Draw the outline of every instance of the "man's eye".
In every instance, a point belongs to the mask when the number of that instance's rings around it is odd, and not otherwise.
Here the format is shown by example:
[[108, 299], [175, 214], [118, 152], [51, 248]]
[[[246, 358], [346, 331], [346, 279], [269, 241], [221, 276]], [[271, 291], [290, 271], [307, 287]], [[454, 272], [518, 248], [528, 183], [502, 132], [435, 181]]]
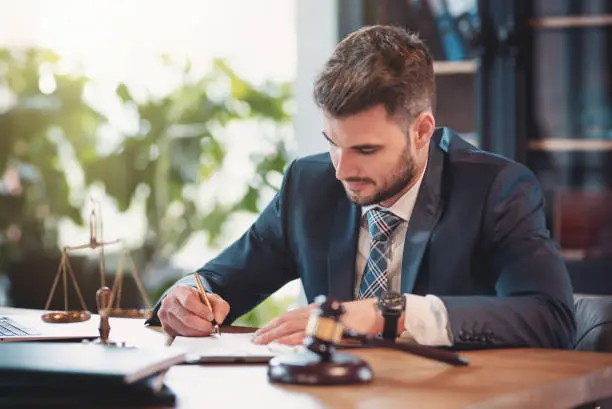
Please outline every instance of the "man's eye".
[[374, 153], [378, 150], [375, 148], [360, 148], [359, 151], [359, 153], [366, 155], [369, 155]]

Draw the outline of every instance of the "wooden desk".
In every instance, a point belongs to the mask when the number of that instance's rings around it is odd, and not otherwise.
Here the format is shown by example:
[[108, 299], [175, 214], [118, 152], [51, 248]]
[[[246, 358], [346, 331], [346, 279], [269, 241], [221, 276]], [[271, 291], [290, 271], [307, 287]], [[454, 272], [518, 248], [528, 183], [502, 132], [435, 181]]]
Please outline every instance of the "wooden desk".
[[[246, 408], [250, 407], [323, 409], [328, 408], [356, 408], [363, 409], [394, 408], [444, 409], [463, 408], [570, 408], [612, 395], [612, 354], [567, 351], [520, 349], [477, 351], [463, 353], [471, 360], [468, 367], [457, 368], [394, 351], [378, 349], [350, 350], [370, 363], [375, 375], [373, 383], [357, 386], [313, 387], [272, 384], [267, 382], [266, 365], [182, 365], [171, 368], [166, 375], [166, 383], [177, 395], [177, 408]], [[166, 342], [166, 336], [158, 330], [144, 327], [142, 319], [111, 319], [111, 338], [139, 345], [161, 345]], [[0, 314], [8, 310], [0, 307]]]

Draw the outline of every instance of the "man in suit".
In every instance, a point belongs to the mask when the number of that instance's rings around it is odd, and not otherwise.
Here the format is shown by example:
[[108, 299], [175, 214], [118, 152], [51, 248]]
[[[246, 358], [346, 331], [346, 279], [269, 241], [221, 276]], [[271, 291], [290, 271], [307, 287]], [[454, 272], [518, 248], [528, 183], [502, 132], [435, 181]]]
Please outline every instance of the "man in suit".
[[[199, 301], [192, 274], [180, 279], [157, 304], [152, 324], [158, 319], [169, 334], [201, 336], [212, 332], [211, 320], [230, 322], [245, 313], [289, 281], [300, 277], [310, 303], [319, 293], [343, 301], [347, 311], [342, 318], [346, 327], [391, 338], [402, 337], [426, 345], [472, 348], [511, 346], [571, 348], [575, 331], [572, 290], [563, 260], [545, 225], [542, 196], [535, 176], [524, 166], [473, 147], [447, 128], [436, 128], [433, 112], [435, 90], [432, 59], [421, 39], [399, 28], [375, 26], [357, 30], [338, 45], [315, 82], [315, 99], [324, 114], [324, 136], [329, 144], [329, 152], [296, 160], [288, 166], [279, 192], [247, 232], [218, 256], [198, 270], [211, 296], [212, 312]], [[310, 306], [287, 312], [258, 330], [256, 343], [280, 342], [297, 345], [304, 337]]]

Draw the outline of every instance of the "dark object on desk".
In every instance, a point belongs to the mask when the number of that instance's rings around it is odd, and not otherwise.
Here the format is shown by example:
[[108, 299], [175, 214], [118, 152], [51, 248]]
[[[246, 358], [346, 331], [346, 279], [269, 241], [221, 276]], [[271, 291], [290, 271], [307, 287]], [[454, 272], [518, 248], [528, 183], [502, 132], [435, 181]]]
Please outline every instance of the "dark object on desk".
[[74, 388], [87, 384], [110, 385], [127, 385], [140, 381], [167, 369], [171, 366], [183, 362], [186, 356], [183, 352], [170, 349], [153, 349], [125, 348], [95, 344], [27, 342], [28, 343], [12, 343], [0, 344], [0, 380], [5, 383], [7, 380], [23, 382], [56, 384], [67, 383]]
[[186, 359], [184, 353], [170, 349], [147, 349], [125, 348], [96, 344], [50, 343], [29, 342], [0, 344], [0, 407], [26, 407], [40, 405], [46, 407], [53, 404], [64, 407], [90, 405], [98, 406], [124, 404], [135, 405], [140, 402], [150, 405], [160, 401], [167, 404], [173, 395], [164, 389], [161, 376], [173, 365], [181, 363]]
[[307, 337], [303, 340], [307, 350], [302, 353], [280, 355], [270, 360], [268, 372], [268, 376], [271, 381], [292, 384], [342, 384], [363, 383], [371, 381], [373, 377], [372, 370], [366, 362], [357, 357], [350, 354], [335, 352], [336, 346], [345, 338], [359, 341], [365, 346], [369, 346], [394, 349], [457, 366], [465, 366], [469, 364], [467, 359], [453, 352], [425, 346], [403, 343], [396, 343], [391, 340], [380, 339], [343, 328], [340, 317], [346, 311], [340, 302], [329, 299], [324, 296], [319, 296], [315, 299], [318, 309], [312, 312], [306, 330]]
[[164, 385], [156, 386], [156, 378], [152, 377], [129, 385], [116, 385], [111, 387], [92, 385], [83, 385], [76, 388], [66, 384], [48, 386], [47, 384], [34, 385], [29, 383], [6, 382], [3, 376], [0, 380], [0, 408], [12, 409], [41, 408], [59, 408], [63, 409], [74, 408], [105, 408], [150, 407], [161, 406], [166, 407], [175, 405], [176, 398], [172, 390]]

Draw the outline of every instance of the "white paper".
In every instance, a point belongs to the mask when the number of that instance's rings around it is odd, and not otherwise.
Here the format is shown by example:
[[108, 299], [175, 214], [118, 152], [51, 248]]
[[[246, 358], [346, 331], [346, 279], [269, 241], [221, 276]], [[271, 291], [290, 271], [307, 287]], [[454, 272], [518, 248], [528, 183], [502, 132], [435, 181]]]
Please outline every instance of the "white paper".
[[228, 357], [245, 358], [254, 357], [271, 358], [279, 354], [296, 351], [300, 347], [295, 347], [276, 343], [272, 343], [265, 345], [256, 344], [252, 343], [253, 333], [223, 333], [219, 335], [213, 335], [205, 337], [188, 337], [176, 336], [170, 347], [176, 347], [184, 349], [187, 353], [190, 359], [202, 359], [220, 357]]

